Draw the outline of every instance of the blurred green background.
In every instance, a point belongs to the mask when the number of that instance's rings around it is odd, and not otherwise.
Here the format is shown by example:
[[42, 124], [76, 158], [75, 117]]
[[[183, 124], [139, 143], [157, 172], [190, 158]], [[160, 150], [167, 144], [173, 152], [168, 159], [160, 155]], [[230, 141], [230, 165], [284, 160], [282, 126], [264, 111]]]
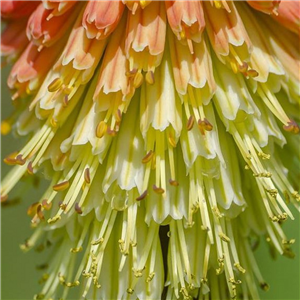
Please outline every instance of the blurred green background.
[[[33, 295], [41, 291], [41, 286], [37, 281], [42, 275], [42, 271], [36, 270], [36, 266], [45, 262], [47, 258], [45, 253], [38, 253], [33, 250], [27, 253], [23, 253], [18, 246], [33, 233], [30, 227], [30, 219], [26, 213], [28, 206], [32, 203], [37, 201], [43, 189], [43, 182], [38, 189], [28, 189], [25, 183], [20, 182], [17, 188], [10, 195], [12, 199], [22, 193], [22, 199], [19, 205], [2, 208], [1, 213], [1, 285], [1, 295], [3, 300], [14, 299], [33, 299]], [[288, 238], [296, 238], [296, 244], [292, 247], [296, 254], [296, 258], [292, 260], [284, 257], [278, 257], [275, 262], [271, 259], [265, 243], [261, 243], [261, 245], [256, 253], [258, 263], [266, 281], [270, 286], [269, 292], [261, 292], [261, 299], [295, 300], [300, 299], [299, 286], [299, 216], [296, 211], [293, 211], [296, 217], [296, 221], [288, 221], [284, 226]], [[2, 69], [1, 96], [2, 119], [8, 116], [12, 110], [10, 95], [6, 87], [6, 79], [8, 72], [8, 68]], [[20, 138], [16, 139], [10, 135], [2, 137], [1, 152], [2, 158], [15, 150], [20, 149], [22, 142]], [[2, 164], [2, 177], [8, 172], [11, 167]]]

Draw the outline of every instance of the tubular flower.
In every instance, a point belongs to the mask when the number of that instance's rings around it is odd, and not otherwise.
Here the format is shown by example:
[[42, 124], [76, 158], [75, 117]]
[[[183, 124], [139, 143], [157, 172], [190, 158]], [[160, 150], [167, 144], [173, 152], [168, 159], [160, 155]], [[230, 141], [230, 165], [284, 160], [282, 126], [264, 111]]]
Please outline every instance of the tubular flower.
[[297, 148], [299, 128], [299, 16], [293, 13], [296, 1], [213, 1], [43, 1], [39, 3], [12, 1], [2, 2], [1, 13], [7, 26], [2, 34], [1, 47], [4, 61], [16, 60], [8, 79], [8, 85], [12, 91], [15, 112], [1, 123], [1, 134], [7, 134], [12, 128], [16, 134], [29, 136], [27, 144], [3, 160], [13, 166], [2, 182], [1, 201], [9, 203], [9, 193], [22, 177], [45, 175], [51, 181], [42, 198], [29, 203], [28, 212], [35, 233], [21, 246], [24, 251], [51, 243], [53, 248], [49, 269], [43, 277], [44, 286], [34, 299], [65, 299], [71, 286], [87, 299], [259, 299], [257, 284], [267, 291], [268, 287], [261, 274], [253, 253], [255, 243], [260, 236], [265, 237], [271, 249], [292, 258], [291, 244], [295, 241], [287, 238], [280, 225], [287, 219], [295, 219], [290, 209], [293, 205], [299, 210], [298, 178], [299, 152]]

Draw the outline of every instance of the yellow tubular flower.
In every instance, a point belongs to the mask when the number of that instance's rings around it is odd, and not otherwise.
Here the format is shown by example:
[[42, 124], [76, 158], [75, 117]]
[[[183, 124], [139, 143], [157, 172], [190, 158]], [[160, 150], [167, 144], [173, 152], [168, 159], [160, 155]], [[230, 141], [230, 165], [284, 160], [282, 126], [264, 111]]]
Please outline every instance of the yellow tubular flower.
[[14, 167], [2, 180], [1, 202], [10, 203], [9, 193], [23, 176], [46, 176], [52, 180], [40, 200], [35, 198], [28, 209], [34, 233], [21, 248], [26, 251], [40, 243], [51, 241], [53, 249], [43, 288], [34, 299], [67, 299], [69, 288], [74, 288], [85, 299], [171, 299], [259, 299], [257, 286], [268, 289], [253, 254], [254, 237], [264, 236], [272, 250], [293, 258], [291, 247], [295, 240], [287, 238], [280, 225], [287, 219], [294, 219], [290, 206], [300, 210], [299, 181], [299, 35], [299, 2], [293, 1], [106, 1], [44, 1], [39, 2], [25, 1], [1, 1], [1, 15], [7, 25], [2, 33], [1, 52], [5, 63], [14, 63], [7, 81], [15, 108], [13, 114], [1, 122], [1, 134], [6, 135], [12, 130], [19, 135], [28, 135], [28, 141], [21, 150], [6, 157], [4, 162]]

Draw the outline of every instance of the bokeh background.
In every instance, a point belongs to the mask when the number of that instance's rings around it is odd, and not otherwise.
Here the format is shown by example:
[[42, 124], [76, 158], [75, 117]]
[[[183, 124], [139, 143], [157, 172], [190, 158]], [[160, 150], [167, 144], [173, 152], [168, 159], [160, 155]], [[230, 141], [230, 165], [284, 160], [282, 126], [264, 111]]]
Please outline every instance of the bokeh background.
[[[38, 253], [33, 250], [23, 254], [19, 246], [22, 242], [31, 235], [30, 220], [26, 213], [27, 209], [29, 205], [39, 200], [46, 182], [40, 182], [37, 188], [33, 188], [21, 180], [16, 189], [10, 195], [10, 199], [21, 200], [18, 204], [1, 208], [1, 299], [6, 300], [21, 300], [33, 299], [33, 295], [41, 291], [42, 286], [38, 283], [38, 279], [42, 276], [43, 272], [36, 269], [36, 266], [41, 264], [47, 261], [48, 253]], [[295, 238], [296, 242], [293, 249], [296, 254], [295, 259], [289, 259], [285, 257], [277, 257], [276, 261], [272, 260], [265, 242], [261, 242], [259, 248], [256, 252], [256, 257], [263, 275], [266, 281], [270, 286], [270, 290], [266, 292], [261, 291], [261, 300], [296, 300], [300, 299], [300, 295], [299, 286], [300, 282], [299, 245], [300, 240], [299, 229], [299, 216], [297, 212], [293, 210], [296, 220], [294, 221], [289, 220], [284, 226], [288, 238]], [[10, 94], [6, 86], [6, 79], [10, 68], [6, 68], [2, 69], [1, 92], [1, 111], [2, 119], [8, 116], [13, 108], [10, 97]], [[1, 145], [1, 160], [10, 153], [21, 148], [24, 143], [24, 139], [9, 135], [2, 137]], [[2, 163], [2, 177], [5, 176], [11, 167]]]

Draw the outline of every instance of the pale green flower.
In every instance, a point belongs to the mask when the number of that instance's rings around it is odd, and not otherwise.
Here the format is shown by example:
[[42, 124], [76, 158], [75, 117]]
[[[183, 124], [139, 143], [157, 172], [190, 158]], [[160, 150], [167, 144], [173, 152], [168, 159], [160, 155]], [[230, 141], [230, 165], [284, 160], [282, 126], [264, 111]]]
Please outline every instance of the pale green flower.
[[21, 248], [26, 251], [38, 245], [53, 244], [49, 268], [43, 276], [44, 286], [34, 299], [66, 299], [70, 287], [74, 287], [84, 299], [259, 299], [257, 284], [267, 291], [268, 287], [261, 274], [253, 253], [256, 240], [261, 236], [265, 237], [271, 249], [292, 258], [291, 244], [295, 241], [285, 236], [281, 223], [294, 217], [289, 208], [294, 205], [299, 211], [298, 179], [299, 175], [299, 83], [299, 14], [294, 14], [298, 2], [262, 1], [235, 2], [229, 1], [45, 1], [39, 2], [7, 1], [1, 3], [2, 16], [8, 25], [2, 34], [1, 48], [7, 62], [15, 61], [8, 79], [15, 107], [13, 115], [2, 122], [1, 132], [6, 135], [12, 126], [16, 134], [30, 137], [25, 146], [5, 159], [6, 163], [15, 165], [3, 180], [1, 189], [2, 201], [9, 201], [9, 193], [26, 173], [35, 176], [45, 176], [51, 182], [41, 199], [35, 199], [28, 209], [34, 233]]

